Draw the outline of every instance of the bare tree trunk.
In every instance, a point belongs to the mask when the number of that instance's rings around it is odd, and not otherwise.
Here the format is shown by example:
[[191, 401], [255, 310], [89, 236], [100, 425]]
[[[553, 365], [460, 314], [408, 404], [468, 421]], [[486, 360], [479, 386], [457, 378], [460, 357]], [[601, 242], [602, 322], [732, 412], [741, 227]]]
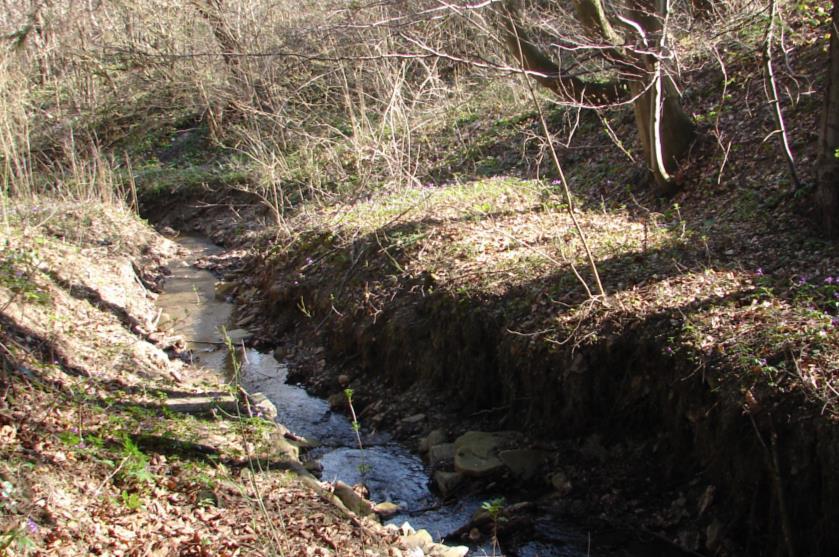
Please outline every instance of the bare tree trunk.
[[655, 110], [654, 94], [651, 87], [642, 92], [646, 84], [638, 82], [633, 84], [632, 92], [638, 96], [633, 105], [636, 123], [644, 154], [644, 159], [653, 179], [654, 192], [658, 195], [672, 195], [678, 187], [674, 177], [678, 169], [679, 162], [686, 156], [695, 137], [695, 127], [692, 120], [681, 107], [678, 94], [669, 76], [663, 76], [662, 81], [662, 108], [659, 126], [661, 158], [664, 168], [660, 167], [656, 154], [653, 129], [654, 125]]
[[821, 223], [828, 237], [832, 239], [839, 239], [839, 159], [837, 155], [839, 151], [839, 36], [839, 4], [834, 0], [832, 14], [832, 24], [829, 56], [830, 62], [825, 89], [825, 97], [821, 125], [819, 144], [818, 179], [816, 198], [817, 208], [820, 214]]
[[[645, 161], [652, 177], [654, 190], [659, 195], [673, 194], [678, 187], [676, 176], [678, 165], [686, 156], [695, 137], [695, 124], [681, 107], [679, 95], [662, 59], [650, 55], [638, 56], [621, 47], [618, 34], [606, 15], [601, 0], [574, 0], [575, 10], [593, 45], [608, 53], [608, 58], [619, 74], [613, 83], [595, 84], [585, 83], [575, 78], [563, 75], [558, 65], [546, 54], [529, 41], [519, 22], [519, 8], [516, 0], [508, 0], [507, 5], [509, 20], [505, 22], [507, 38], [510, 48], [524, 69], [542, 74], [535, 79], [567, 101], [582, 104], [605, 104], [626, 98], [626, 91], [637, 97], [633, 103], [636, 121]], [[659, 48], [663, 55], [666, 32], [664, 25], [667, 15], [667, 2], [661, 2], [658, 10], [651, 0], [634, 0], [633, 9], [627, 12], [632, 20], [623, 20], [648, 48]]]
[[209, 24], [214, 36], [222, 49], [221, 55], [227, 66], [234, 67], [238, 66], [239, 59], [236, 55], [242, 50], [238, 40], [225, 21], [222, 14], [222, 0], [196, 0], [194, 5], [201, 15]]

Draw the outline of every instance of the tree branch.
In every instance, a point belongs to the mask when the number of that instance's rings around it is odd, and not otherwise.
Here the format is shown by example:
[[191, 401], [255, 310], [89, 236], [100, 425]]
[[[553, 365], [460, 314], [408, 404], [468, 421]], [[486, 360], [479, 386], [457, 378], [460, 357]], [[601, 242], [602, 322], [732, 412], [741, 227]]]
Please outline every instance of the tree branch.
[[629, 92], [627, 87], [619, 81], [605, 82], [587, 82], [575, 76], [564, 74], [559, 65], [527, 39], [527, 35], [517, 21], [516, 9], [508, 4], [506, 7], [507, 17], [502, 19], [502, 24], [505, 42], [521, 68], [529, 73], [543, 86], [549, 89], [564, 100], [585, 105], [605, 105], [625, 100]]

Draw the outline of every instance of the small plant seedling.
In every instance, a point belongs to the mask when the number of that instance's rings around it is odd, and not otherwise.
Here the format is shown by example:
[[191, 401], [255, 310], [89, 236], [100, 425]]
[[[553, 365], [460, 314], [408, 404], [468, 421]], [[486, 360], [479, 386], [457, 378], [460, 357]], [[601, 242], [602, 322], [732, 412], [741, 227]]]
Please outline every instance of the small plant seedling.
[[35, 523], [30, 520], [26, 522], [26, 526], [13, 528], [0, 533], [0, 554], [6, 555], [8, 550], [13, 548], [17, 549], [20, 553], [25, 555], [36, 547], [34, 542], [30, 537], [28, 532], [32, 531], [31, 526]]
[[363, 477], [370, 471], [370, 466], [366, 461], [363, 443], [361, 437], [361, 426], [356, 414], [353, 404], [353, 397], [354, 391], [350, 388], [346, 388], [344, 391], [352, 417], [351, 426], [355, 434], [358, 446], [361, 453], [361, 457], [362, 461], [358, 467], [359, 474]]
[[120, 495], [122, 504], [129, 510], [139, 510], [142, 506], [142, 501], [137, 493], [129, 493], [123, 490]]
[[489, 515], [493, 525], [492, 543], [493, 547], [493, 554], [495, 554], [496, 549], [498, 546], [498, 520], [505, 504], [505, 499], [503, 498], [496, 498], [482, 503], [481, 508], [486, 511]]

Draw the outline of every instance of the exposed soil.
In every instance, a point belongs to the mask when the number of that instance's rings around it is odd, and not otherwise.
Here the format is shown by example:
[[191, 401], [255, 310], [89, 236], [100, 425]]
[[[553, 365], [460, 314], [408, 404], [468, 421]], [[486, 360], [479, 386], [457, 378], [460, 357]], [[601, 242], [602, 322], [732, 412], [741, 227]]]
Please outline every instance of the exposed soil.
[[[231, 393], [218, 376], [182, 362], [184, 347], [181, 338], [157, 327], [160, 316], [153, 303], [176, 247], [130, 215], [115, 207], [72, 203], [61, 205], [20, 206], [0, 260], [0, 394], [0, 499], [3, 555], [335, 555], [400, 555], [405, 547], [393, 531], [386, 531], [374, 520], [354, 517], [302, 469], [294, 454], [282, 452], [284, 430], [272, 422], [247, 416], [249, 406], [242, 400], [237, 412], [212, 402]], [[183, 400], [201, 400], [204, 408], [184, 415], [173, 410]]]

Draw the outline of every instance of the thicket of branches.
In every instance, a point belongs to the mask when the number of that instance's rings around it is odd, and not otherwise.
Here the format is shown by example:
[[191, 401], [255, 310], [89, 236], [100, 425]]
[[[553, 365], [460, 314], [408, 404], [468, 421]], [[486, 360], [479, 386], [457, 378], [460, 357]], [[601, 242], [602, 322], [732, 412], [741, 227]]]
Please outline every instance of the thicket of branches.
[[89, 182], [105, 168], [124, 165], [119, 149], [158, 122], [181, 122], [207, 126], [214, 141], [236, 151], [257, 170], [258, 182], [282, 210], [289, 188], [327, 194], [343, 188], [358, 192], [382, 183], [420, 180], [428, 138], [425, 132], [464, 96], [492, 81], [515, 84], [514, 74], [524, 71], [553, 92], [554, 102], [605, 109], [634, 104], [645, 164], [660, 185], [670, 186], [693, 137], [683, 78], [704, 64], [718, 64], [715, 53], [734, 41], [740, 28], [764, 25], [772, 3], [762, 0], [730, 0], [718, 4], [701, 0], [646, 0], [553, 2], [542, 0], [490, 0], [468, 3], [386, 0], [381, 1], [197, 0], [176, 4], [160, 0], [121, 2], [58, 0], [2, 0], [5, 16], [0, 21], [0, 165], [5, 193], [33, 191], [55, 181]]

